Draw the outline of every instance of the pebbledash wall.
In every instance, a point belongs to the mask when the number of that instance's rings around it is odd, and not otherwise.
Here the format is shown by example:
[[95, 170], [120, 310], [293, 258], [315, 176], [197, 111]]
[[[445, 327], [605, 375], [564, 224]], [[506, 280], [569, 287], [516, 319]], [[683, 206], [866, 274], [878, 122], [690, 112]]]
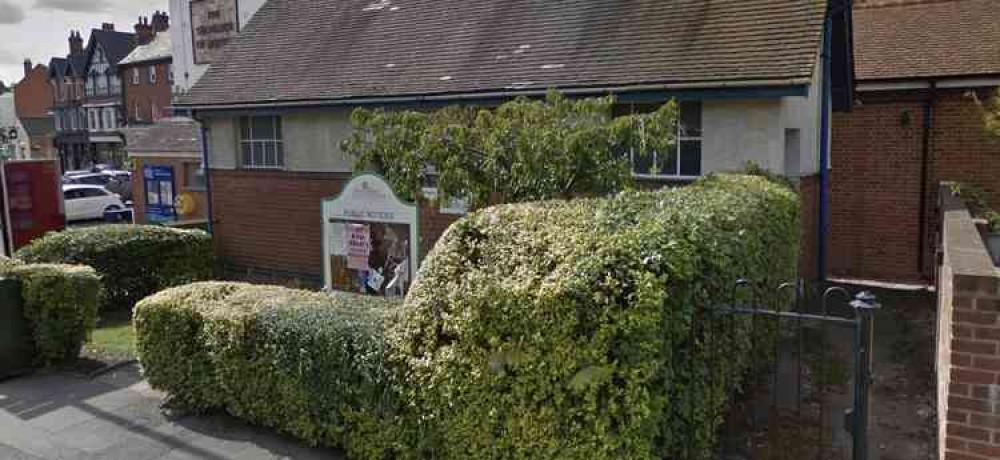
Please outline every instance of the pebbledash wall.
[[[318, 284], [322, 274], [320, 201], [338, 194], [352, 174], [354, 161], [341, 151], [340, 144], [352, 131], [349, 120], [350, 108], [332, 108], [319, 111], [281, 113], [286, 165], [280, 170], [251, 170], [240, 167], [238, 154], [238, 117], [226, 114], [199, 113], [207, 129], [215, 240], [218, 258], [225, 272], [232, 276], [253, 279], [296, 279], [309, 284]], [[816, 174], [818, 167], [819, 112], [814, 90], [807, 96], [754, 100], [703, 100], [702, 173], [744, 170], [746, 162], [753, 162], [774, 172], [799, 177], [803, 188], [804, 220], [803, 235], [807, 250], [803, 252], [803, 270], [807, 275], [814, 272], [812, 255], [815, 250]], [[421, 255], [426, 254], [444, 231], [459, 216], [440, 213], [431, 203], [420, 203]], [[796, 133], [791, 140], [785, 136], [790, 132]]]
[[[977, 100], [982, 101], [990, 96], [992, 88], [937, 89], [932, 114], [932, 128], [929, 133], [926, 182], [921, 183], [921, 175], [926, 102], [931, 94], [926, 90], [859, 92], [853, 112], [834, 114], [831, 184], [830, 254], [829, 269], [832, 276], [911, 282], [925, 282], [934, 278], [934, 245], [937, 219], [938, 185], [941, 181], [958, 181], [976, 184], [987, 191], [996, 205], [1000, 205], [1000, 142], [990, 138], [984, 133], [981, 108]], [[921, 247], [920, 202], [921, 187], [926, 190], [924, 237]]]
[[962, 202], [945, 187], [941, 187], [941, 241], [942, 261], [939, 268], [938, 289], [937, 374], [939, 458], [943, 460], [984, 460], [1000, 458], [1000, 322], [1000, 272], [993, 264], [977, 228]]

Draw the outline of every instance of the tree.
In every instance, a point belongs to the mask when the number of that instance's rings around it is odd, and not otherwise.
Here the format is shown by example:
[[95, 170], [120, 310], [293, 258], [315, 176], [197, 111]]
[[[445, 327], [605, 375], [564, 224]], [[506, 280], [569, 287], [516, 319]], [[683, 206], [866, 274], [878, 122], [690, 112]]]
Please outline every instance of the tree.
[[9, 92], [12, 90], [2, 81], [0, 81], [0, 95], [1, 95], [7, 92]]
[[1000, 139], [1000, 90], [999, 88], [990, 102], [985, 106], [984, 119], [986, 130], [988, 133]]
[[612, 118], [611, 113], [614, 97], [571, 99], [551, 91], [545, 100], [516, 99], [495, 109], [454, 106], [431, 112], [356, 109], [351, 116], [355, 131], [342, 145], [343, 150], [357, 158], [356, 169], [373, 169], [382, 173], [397, 191], [410, 198], [416, 197], [431, 177], [435, 177], [441, 198], [466, 197], [475, 208], [487, 204], [494, 193], [500, 194], [506, 203], [607, 194], [628, 187], [632, 181], [627, 153], [630, 149], [639, 155], [650, 155], [655, 151], [671, 151], [676, 145], [677, 104], [669, 102], [653, 113]]

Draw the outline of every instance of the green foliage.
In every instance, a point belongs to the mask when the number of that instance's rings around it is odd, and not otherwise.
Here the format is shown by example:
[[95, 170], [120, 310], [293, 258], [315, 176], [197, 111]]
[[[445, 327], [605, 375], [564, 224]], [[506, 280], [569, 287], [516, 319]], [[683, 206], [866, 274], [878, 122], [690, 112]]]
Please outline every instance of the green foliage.
[[613, 97], [572, 100], [552, 91], [544, 101], [520, 98], [493, 109], [455, 106], [432, 112], [396, 111], [357, 109], [351, 116], [356, 130], [341, 148], [356, 157], [358, 170], [374, 169], [385, 175], [396, 191], [412, 200], [428, 179], [428, 167], [432, 168], [442, 198], [468, 197], [476, 208], [488, 203], [491, 193], [499, 193], [506, 202], [517, 202], [601, 195], [631, 186], [630, 164], [621, 153], [634, 146], [638, 155], [650, 155], [655, 151], [667, 151], [675, 146], [678, 111], [676, 103], [668, 103], [654, 113], [612, 118]]
[[213, 271], [213, 252], [211, 237], [203, 231], [173, 229], [157, 226], [110, 225], [68, 230], [49, 234], [18, 251], [16, 256], [25, 262], [79, 264], [91, 266], [101, 274], [107, 295], [103, 310], [131, 308], [139, 299], [165, 288], [211, 278]]
[[985, 106], [984, 118], [986, 133], [1000, 139], [1000, 90], [999, 88], [986, 108]]
[[166, 290], [137, 303], [134, 317], [139, 355], [145, 375], [152, 387], [168, 392], [172, 406], [193, 411], [220, 409], [256, 424], [277, 428], [312, 443], [344, 447], [353, 458], [378, 459], [395, 447], [397, 419], [400, 409], [395, 368], [388, 363], [385, 330], [392, 322], [396, 303], [376, 298], [343, 294], [336, 296], [282, 288], [233, 283], [199, 283]]
[[992, 207], [989, 195], [985, 190], [974, 184], [959, 182], [954, 182], [949, 185], [951, 193], [962, 199], [972, 216], [985, 219], [992, 233], [1000, 233], [1000, 214]]
[[752, 161], [748, 161], [745, 166], [744, 174], [751, 176], [761, 177], [771, 182], [794, 190], [796, 187], [794, 183], [786, 176], [775, 173], [767, 169]]
[[29, 325], [35, 346], [38, 352], [38, 363], [45, 366], [55, 366], [75, 360], [89, 333], [95, 328], [102, 289], [100, 278], [92, 268], [84, 266], [38, 264], [24, 264], [5, 259], [0, 261], [0, 276], [20, 280], [22, 284], [22, 295], [24, 302], [24, 315]]
[[725, 175], [706, 178], [690, 187], [653, 192], [626, 192], [609, 199], [588, 199], [499, 206], [477, 212], [452, 226], [426, 260], [404, 305], [402, 324], [392, 330], [393, 357], [408, 369], [404, 395], [415, 416], [407, 418], [402, 438], [440, 459], [660, 459], [699, 460], [708, 458], [732, 395], [740, 389], [751, 360], [749, 318], [723, 315], [711, 308], [732, 301], [733, 282], [742, 277], [761, 281], [750, 288], [760, 300], [775, 294], [774, 285], [795, 277], [798, 257], [798, 198], [792, 191], [761, 178]]

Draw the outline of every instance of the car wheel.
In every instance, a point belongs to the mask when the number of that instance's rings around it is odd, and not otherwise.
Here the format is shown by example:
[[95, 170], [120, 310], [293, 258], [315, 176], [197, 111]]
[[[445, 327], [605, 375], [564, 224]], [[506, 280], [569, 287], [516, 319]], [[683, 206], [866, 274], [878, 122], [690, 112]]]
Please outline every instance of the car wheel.
[[[109, 222], [120, 222], [124, 219], [122, 214], [116, 212], [121, 210], [121, 207], [116, 205], [112, 205], [105, 208], [104, 213], [104, 219]], [[109, 213], [115, 213], [110, 215]]]

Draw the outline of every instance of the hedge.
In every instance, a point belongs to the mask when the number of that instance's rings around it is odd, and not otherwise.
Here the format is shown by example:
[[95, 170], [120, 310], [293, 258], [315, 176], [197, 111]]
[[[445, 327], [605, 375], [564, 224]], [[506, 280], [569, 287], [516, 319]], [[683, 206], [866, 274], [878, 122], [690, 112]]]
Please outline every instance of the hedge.
[[22, 284], [23, 310], [38, 354], [37, 363], [44, 366], [53, 366], [67, 363], [76, 359], [84, 342], [97, 323], [98, 308], [101, 298], [102, 289], [100, 277], [91, 267], [82, 266], [43, 264], [23, 264], [10, 259], [0, 259], [0, 276], [20, 280]]
[[[652, 192], [629, 192], [610, 198], [500, 206], [478, 212], [452, 226], [428, 256], [404, 304], [401, 325], [392, 330], [393, 359], [406, 367], [405, 396], [418, 424], [406, 427], [405, 439], [415, 442], [414, 449], [441, 459], [707, 459], [711, 456], [717, 432], [734, 394], [739, 391], [750, 362], [751, 330], [745, 317], [708, 320], [713, 307], [727, 303], [735, 280], [745, 277], [773, 285], [794, 278], [798, 259], [798, 200], [793, 191], [762, 178], [717, 175], [684, 188]], [[716, 338], [707, 346], [709, 333]]]
[[102, 309], [130, 308], [140, 299], [165, 288], [212, 278], [213, 268], [213, 250], [210, 236], [205, 232], [194, 230], [181, 230], [157, 226], [110, 225], [68, 230], [49, 234], [33, 242], [16, 253], [17, 258], [30, 263], [52, 263], [90, 265], [102, 275], [107, 296]]
[[171, 406], [189, 411], [220, 409], [256, 424], [273, 427], [315, 444], [344, 447], [355, 458], [380, 458], [396, 441], [392, 427], [400, 410], [396, 371], [387, 361], [386, 328], [391, 324], [397, 302], [345, 294], [336, 296], [282, 288], [235, 283], [209, 282], [168, 289], [137, 303], [134, 316], [139, 356], [144, 373], [152, 387], [167, 392]]

